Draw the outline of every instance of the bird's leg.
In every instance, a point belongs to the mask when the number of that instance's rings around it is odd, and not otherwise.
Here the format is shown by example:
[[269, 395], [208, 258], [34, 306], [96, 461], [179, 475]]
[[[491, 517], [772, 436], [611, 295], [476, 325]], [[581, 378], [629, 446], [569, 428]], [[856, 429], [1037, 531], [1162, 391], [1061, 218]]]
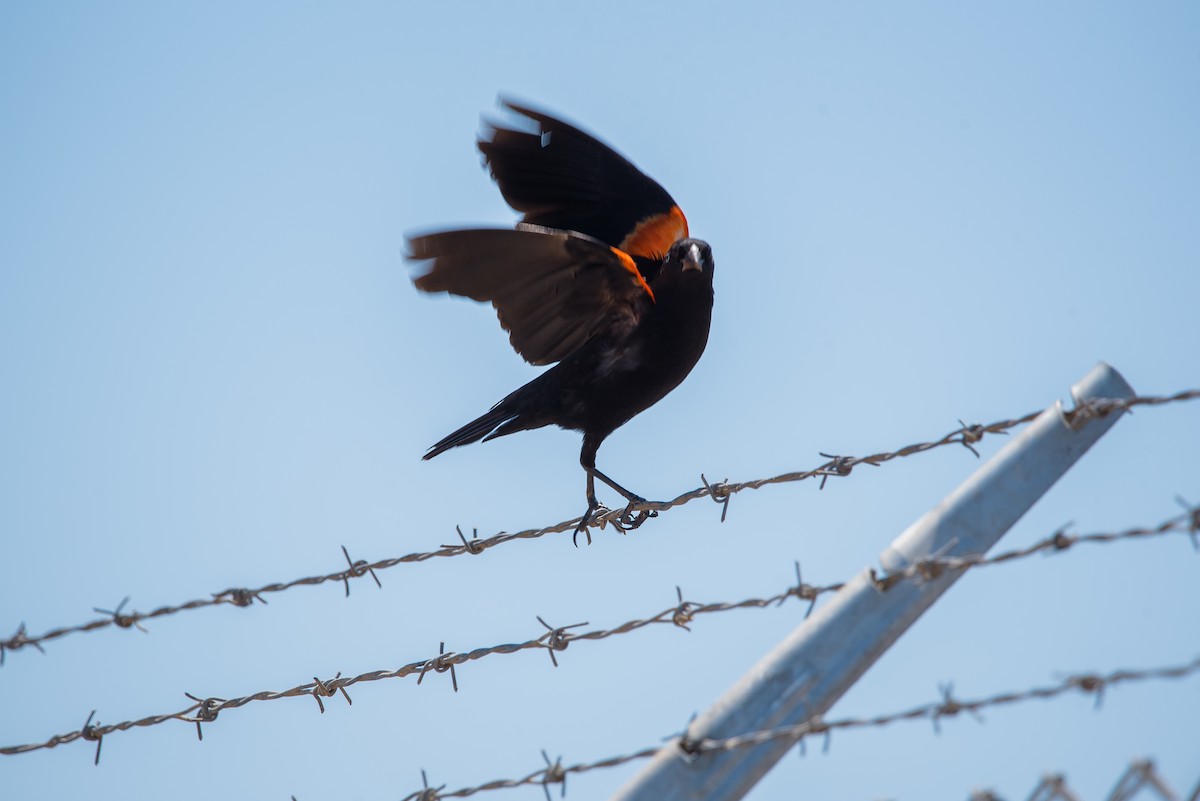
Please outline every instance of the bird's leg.
[[[580, 457], [580, 463], [587, 475], [587, 482], [586, 486], [588, 506], [573, 535], [573, 542], [577, 543], [577, 537], [580, 532], [584, 532], [590, 546], [591, 538], [588, 528], [595, 513], [602, 508], [595, 495], [595, 479], [597, 472], [595, 468], [595, 460], [598, 449], [606, 434], [597, 435], [585, 432]], [[609, 481], [602, 476], [602, 480]]]
[[597, 469], [593, 468], [589, 473], [597, 478], [622, 495], [628, 501], [632, 504], [640, 503], [644, 503], [645, 499], [638, 495], [629, 491], [621, 486]]
[[[595, 461], [599, 446], [608, 433], [600, 434], [585, 433], [580, 458], [580, 462], [587, 475], [587, 485], [588, 507], [575, 532], [575, 538], [581, 531], [586, 532], [593, 515], [601, 508], [595, 494], [595, 479], [598, 478], [626, 499], [627, 505], [621, 515], [611, 520], [614, 526], [623, 532], [629, 529], [636, 529], [649, 518], [657, 516], [657, 512], [643, 509], [634, 513], [633, 506], [647, 503], [645, 499], [621, 486], [596, 468]], [[591, 542], [590, 533], [587, 541]]]

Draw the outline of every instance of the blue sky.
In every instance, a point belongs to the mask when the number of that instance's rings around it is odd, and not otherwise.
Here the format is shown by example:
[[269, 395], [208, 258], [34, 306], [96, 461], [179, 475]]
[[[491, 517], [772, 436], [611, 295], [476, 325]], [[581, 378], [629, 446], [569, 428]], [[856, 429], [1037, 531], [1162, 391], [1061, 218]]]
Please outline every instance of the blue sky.
[[[511, 352], [490, 308], [416, 294], [402, 258], [404, 233], [447, 224], [508, 224], [513, 219], [473, 151], [480, 120], [503, 91], [557, 111], [611, 142], [669, 189], [716, 255], [716, 304], [709, 350], [683, 386], [607, 440], [598, 463], [606, 473], [647, 497], [674, 497], [708, 478], [752, 479], [819, 465], [818, 451], [856, 455], [939, 437], [962, 419], [987, 423], [1049, 405], [1101, 359], [1113, 364], [1142, 394], [1200, 386], [1195, 298], [1200, 294], [1200, 9], [1189, 3], [832, 4], [524, 4], [5, 4], [0, 15], [0, 491], [0, 635], [87, 621], [128, 594], [139, 611], [220, 591], [338, 570], [343, 543], [356, 558], [382, 559], [453, 542], [455, 524], [486, 535], [561, 522], [584, 507], [577, 434], [547, 428], [419, 461], [425, 448], [537, 373]], [[692, 601], [742, 600], [783, 590], [797, 558], [814, 584], [847, 579], [977, 467], [969, 452], [953, 447], [854, 474], [819, 491], [811, 481], [737, 495], [724, 525], [711, 503], [689, 503], [623, 538], [608, 531], [578, 551], [564, 534], [381, 572], [382, 586], [297, 588], [244, 611], [225, 605], [148, 622], [149, 634], [108, 629], [9, 654], [0, 674], [0, 745], [34, 742], [78, 728], [93, 708], [103, 724], [183, 708], [184, 694], [230, 697], [405, 664], [437, 653], [531, 639], [547, 621], [610, 627], [670, 606], [678, 584]], [[555, 670], [543, 653], [491, 657], [459, 668], [457, 695], [444, 675], [362, 684], [319, 716], [310, 698], [266, 702], [224, 712], [199, 741], [183, 722], [109, 736], [98, 769], [86, 743], [3, 759], [0, 774], [12, 797], [397, 799], [420, 786], [420, 769], [453, 788], [536, 770], [542, 748], [575, 763], [640, 749], [680, 729], [801, 620], [802, 605], [709, 616], [688, 632], [662, 627], [568, 649]], [[1066, 673], [1184, 662], [1198, 654], [1196, 555], [1180, 538], [1097, 547], [967, 574], [832, 711], [831, 717], [891, 711], [935, 699], [940, 681], [967, 697], [1047, 683]], [[785, 758], [750, 798], [963, 798], [976, 786], [1023, 798], [1044, 771], [1061, 769], [1084, 797], [1100, 797], [1134, 755], [1150, 755], [1180, 791], [1197, 782], [1200, 680], [1114, 689], [1098, 712], [1081, 696], [1005, 709], [931, 730], [926, 722], [835, 736], [829, 753]], [[1000, 547], [1027, 545], [1072, 520], [1081, 532], [1154, 524], [1178, 512], [1176, 493], [1200, 503], [1200, 405], [1145, 409], [1120, 422], [1012, 531]], [[570, 798], [605, 798], [634, 773], [627, 767], [571, 778]]]

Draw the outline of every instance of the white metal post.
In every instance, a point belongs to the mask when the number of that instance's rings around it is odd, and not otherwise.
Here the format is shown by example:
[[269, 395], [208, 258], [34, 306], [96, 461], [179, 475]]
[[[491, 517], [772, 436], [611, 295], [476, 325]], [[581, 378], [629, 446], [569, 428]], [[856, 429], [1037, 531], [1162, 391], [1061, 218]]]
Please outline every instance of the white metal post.
[[[753, 731], [794, 725], [825, 713], [934, 601], [960, 577], [962, 570], [946, 570], [936, 577], [886, 582], [882, 589], [874, 570], [864, 570], [814, 613], [687, 728], [686, 739], [727, 738]], [[890, 575], [928, 559], [983, 554], [1117, 421], [1119, 410], [1103, 416], [1079, 415], [1072, 425], [1057, 401], [937, 506], [904, 531], [881, 555], [882, 568]], [[688, 756], [674, 739], [661, 749], [647, 766], [613, 797], [615, 801], [731, 801], [742, 798], [794, 744], [783, 738], [752, 747]], [[1101, 362], [1071, 389], [1077, 406], [1095, 398], [1127, 399], [1135, 393], [1115, 370]]]

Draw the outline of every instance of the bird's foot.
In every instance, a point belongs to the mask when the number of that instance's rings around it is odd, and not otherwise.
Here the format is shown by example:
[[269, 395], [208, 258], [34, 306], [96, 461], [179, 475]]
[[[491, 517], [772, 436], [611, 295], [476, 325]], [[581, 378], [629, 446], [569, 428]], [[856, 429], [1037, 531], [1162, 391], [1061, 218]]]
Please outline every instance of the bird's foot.
[[659, 516], [657, 510], [635, 509], [635, 507], [648, 503], [645, 499], [635, 495], [631, 495], [626, 506], [619, 516], [613, 519], [613, 524], [621, 533], [639, 528], [644, 522], [650, 518]]
[[[581, 518], [573, 534], [573, 544], [578, 547], [577, 537], [580, 533], [584, 533], [586, 537], [588, 546], [592, 544], [592, 539], [590, 533], [590, 527], [597, 518], [609, 512], [607, 508], [597, 502], [590, 502], [587, 509]], [[603, 527], [603, 521], [599, 524]]]
[[573, 544], [578, 547], [578, 534], [584, 533], [589, 546], [592, 542], [590, 527], [598, 524], [601, 528], [610, 521], [614, 527], [622, 533], [639, 528], [646, 520], [658, 516], [658, 511], [635, 508], [649, 503], [644, 498], [630, 494], [627, 504], [619, 514], [606, 519], [602, 519], [612, 511], [598, 502], [591, 502], [573, 532]]

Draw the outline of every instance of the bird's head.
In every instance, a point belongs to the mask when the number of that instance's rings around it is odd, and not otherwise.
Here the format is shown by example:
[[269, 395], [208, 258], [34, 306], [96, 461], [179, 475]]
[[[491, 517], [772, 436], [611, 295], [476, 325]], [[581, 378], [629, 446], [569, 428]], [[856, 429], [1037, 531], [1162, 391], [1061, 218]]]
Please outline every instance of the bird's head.
[[687, 238], [677, 241], [670, 247], [661, 269], [661, 275], [687, 278], [692, 281], [702, 277], [711, 284], [714, 268], [711, 248], [708, 243], [698, 239]]

